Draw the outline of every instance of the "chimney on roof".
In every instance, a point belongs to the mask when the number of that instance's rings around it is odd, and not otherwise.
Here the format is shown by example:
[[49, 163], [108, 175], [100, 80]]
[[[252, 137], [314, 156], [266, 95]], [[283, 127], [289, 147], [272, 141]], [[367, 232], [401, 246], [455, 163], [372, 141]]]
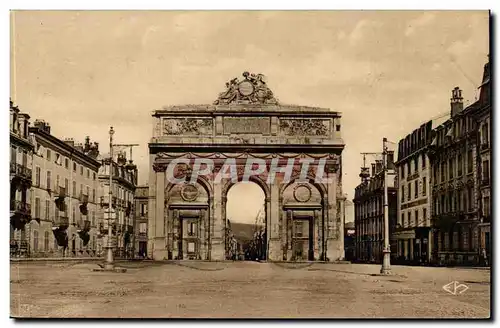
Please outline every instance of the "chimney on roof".
[[65, 137], [64, 142], [72, 147], [76, 146], [75, 145], [75, 143], [73, 138], [66, 138]]
[[84, 150], [84, 148], [82, 144], [80, 143], [76, 144], [75, 143], [74, 147], [81, 152], [85, 151]]
[[376, 165], [375, 163], [371, 163], [371, 176], [375, 176], [376, 172]]
[[452, 91], [452, 96], [450, 105], [451, 107], [451, 117], [455, 117], [454, 116], [462, 111], [464, 106], [463, 102], [462, 91], [459, 87], [455, 87]]
[[44, 132], [48, 134], [50, 134], [50, 126], [48, 122], [47, 124], [44, 120], [40, 120], [36, 119], [34, 123], [34, 127], [35, 127]]

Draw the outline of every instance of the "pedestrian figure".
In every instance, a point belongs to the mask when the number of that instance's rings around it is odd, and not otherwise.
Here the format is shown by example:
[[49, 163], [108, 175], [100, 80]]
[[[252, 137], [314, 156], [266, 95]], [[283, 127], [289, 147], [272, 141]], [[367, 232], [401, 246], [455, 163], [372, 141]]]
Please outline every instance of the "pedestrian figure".
[[485, 266], [488, 266], [488, 262], [487, 255], [485, 248], [482, 248], [482, 256], [483, 262]]

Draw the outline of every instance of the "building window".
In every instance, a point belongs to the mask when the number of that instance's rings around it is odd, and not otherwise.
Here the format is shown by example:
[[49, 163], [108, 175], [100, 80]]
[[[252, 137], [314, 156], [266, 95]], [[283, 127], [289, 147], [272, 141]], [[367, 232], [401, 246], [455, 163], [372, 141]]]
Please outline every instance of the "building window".
[[488, 217], [490, 214], [490, 197], [484, 197], [483, 200], [483, 216]]
[[414, 190], [415, 194], [415, 199], [418, 198], [418, 181], [419, 183], [418, 179], [416, 180], [415, 181], [415, 185], [414, 189], [416, 190]]
[[48, 231], [45, 231], [44, 234], [44, 251], [47, 252], [49, 251], [49, 246], [50, 236]]
[[40, 186], [41, 171], [40, 167], [37, 166], [35, 169], [35, 186]]
[[489, 143], [489, 133], [488, 124], [485, 122], [482, 126], [481, 136], [482, 142], [482, 144], [488, 145]]
[[468, 207], [469, 211], [473, 209], [473, 192], [472, 188], [468, 188], [467, 190], [468, 202]]
[[139, 233], [147, 233], [147, 223], [143, 223], [145, 222], [141, 223], [140, 222], [139, 229]]
[[423, 177], [422, 184], [422, 195], [425, 196], [426, 196], [426, 186], [427, 184], [426, 177]]
[[51, 151], [52, 150], [48, 149], [47, 150], [46, 156], [48, 161], [51, 161]]
[[69, 181], [66, 177], [65, 180], [65, 185], [64, 183], [65, 187], [65, 191], [68, 195], [69, 193]]
[[410, 211], [406, 214], [408, 214], [408, 227], [411, 227], [412, 225], [411, 213]]
[[418, 172], [419, 168], [418, 169], [418, 164], [419, 156], [417, 156], [419, 155], [415, 156], [414, 162], [415, 168], [414, 172]]
[[489, 180], [490, 175], [489, 172], [489, 161], [487, 160], [482, 162], [482, 177], [483, 181], [488, 182]]
[[140, 211], [141, 216], [146, 216], [148, 212], [148, 205], [146, 204], [142, 204], [140, 205], [140, 209], [141, 213]]
[[454, 169], [453, 162], [453, 158], [450, 158], [449, 161], [448, 169], [449, 175], [449, 179], [453, 179], [454, 175], [453, 177]]
[[93, 172], [93, 179], [95, 182], [96, 178], [96, 174], [97, 173]]
[[86, 172], [87, 178], [90, 178], [90, 170], [88, 169], [86, 169]]
[[35, 230], [33, 232], [33, 248], [34, 252], [37, 252], [38, 250], [38, 232], [39, 231]]
[[409, 177], [411, 174], [411, 160], [409, 160], [408, 163], [408, 173], [407, 171]]
[[74, 161], [73, 163], [73, 171], [76, 172], [77, 170], [77, 165]]
[[401, 215], [401, 226], [404, 227], [405, 227], [405, 216], [403, 212]]
[[51, 204], [50, 200], [46, 200], [45, 203], [45, 214], [44, 216], [45, 220], [49, 220], [50, 202]]
[[47, 171], [47, 177], [46, 186], [47, 190], [51, 190], [51, 171]]
[[95, 226], [95, 213], [93, 210], [91, 213], [91, 225], [94, 226]]
[[469, 150], [467, 154], [467, 172], [470, 173], [472, 172], [473, 166], [473, 154], [472, 150]]
[[441, 210], [440, 211], [441, 214], [446, 212], [446, 199], [445, 195], [441, 195], [441, 199], [440, 206]]
[[415, 210], [415, 226], [418, 226], [416, 227], [420, 226], [419, 219], [418, 213], [419, 214], [418, 210]]
[[72, 209], [72, 217], [71, 221], [72, 223], [76, 223], [76, 209], [74, 206]]
[[41, 218], [40, 213], [41, 215], [40, 210], [41, 205], [40, 203], [40, 199], [41, 198], [37, 197], [35, 199], [35, 219], [39, 219]]
[[425, 168], [426, 166], [426, 157], [425, 153], [422, 153], [422, 168]]
[[408, 201], [412, 200], [411, 199], [411, 183], [409, 183], [408, 186]]
[[77, 189], [76, 186], [77, 185], [75, 180], [74, 182], [73, 180], [72, 185], [72, 193], [73, 197], [77, 198], [78, 197], [76, 189]]
[[401, 178], [404, 179], [405, 177], [405, 165], [402, 165], [400, 168], [401, 174]]
[[90, 194], [90, 190], [89, 186], [86, 186], [86, 196], [88, 197]]
[[96, 191], [94, 188], [92, 191], [92, 202], [95, 203], [96, 201]]
[[65, 168], [68, 169], [69, 169], [69, 159], [67, 158], [65, 158]]
[[425, 208], [423, 208], [423, 225], [426, 226], [427, 224], [427, 209]]
[[445, 182], [445, 175], [446, 167], [446, 163], [442, 162], [441, 165], [441, 183]]
[[11, 147], [11, 156], [10, 161], [13, 163], [17, 163], [17, 148], [15, 147]]
[[83, 166], [80, 166], [80, 175], [83, 176]]
[[462, 175], [462, 171], [463, 165], [462, 160], [462, 156], [463, 155], [459, 154], [457, 160], [457, 177], [463, 176]]

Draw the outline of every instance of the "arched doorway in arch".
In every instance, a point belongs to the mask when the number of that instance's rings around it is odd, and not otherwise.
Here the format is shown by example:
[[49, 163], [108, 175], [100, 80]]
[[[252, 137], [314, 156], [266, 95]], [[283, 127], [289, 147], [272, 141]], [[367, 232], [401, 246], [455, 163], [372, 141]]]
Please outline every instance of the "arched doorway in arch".
[[268, 235], [267, 231], [268, 225], [266, 199], [266, 192], [257, 181], [242, 181], [234, 183], [230, 183], [227, 188], [225, 200], [225, 243], [226, 259], [231, 260], [267, 260], [268, 256]]

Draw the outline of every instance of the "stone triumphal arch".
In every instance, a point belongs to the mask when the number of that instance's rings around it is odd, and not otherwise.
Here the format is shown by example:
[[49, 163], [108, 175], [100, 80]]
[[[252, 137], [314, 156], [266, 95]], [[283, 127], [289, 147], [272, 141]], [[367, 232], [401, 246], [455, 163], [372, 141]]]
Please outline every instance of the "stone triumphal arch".
[[[330, 109], [280, 104], [274, 97], [261, 74], [256, 75], [245, 72], [242, 79], [233, 79], [226, 84], [227, 88], [212, 105], [186, 105], [165, 107], [153, 113], [153, 136], [149, 145], [150, 160], [149, 197], [148, 256], [156, 260], [175, 259], [225, 260], [227, 256], [227, 227], [226, 206], [228, 190], [243, 177], [248, 160], [258, 159], [264, 161], [268, 170], [248, 178], [262, 188], [265, 194], [266, 238], [266, 259], [273, 261], [308, 260], [338, 260], [344, 258], [343, 221], [343, 199], [341, 176], [341, 156], [344, 145], [341, 135], [341, 114]], [[193, 169], [200, 158], [214, 162], [210, 172], [192, 179]], [[273, 160], [283, 165], [292, 164], [293, 169], [288, 177], [285, 173], [277, 173], [274, 180], [268, 179]], [[230, 178], [216, 179], [217, 174], [225, 167], [226, 163], [231, 163], [237, 174], [237, 180]], [[303, 170], [298, 162], [311, 160], [311, 165]], [[179, 179], [186, 178], [186, 182], [170, 181], [169, 174]], [[317, 180], [319, 175], [329, 180]]]

